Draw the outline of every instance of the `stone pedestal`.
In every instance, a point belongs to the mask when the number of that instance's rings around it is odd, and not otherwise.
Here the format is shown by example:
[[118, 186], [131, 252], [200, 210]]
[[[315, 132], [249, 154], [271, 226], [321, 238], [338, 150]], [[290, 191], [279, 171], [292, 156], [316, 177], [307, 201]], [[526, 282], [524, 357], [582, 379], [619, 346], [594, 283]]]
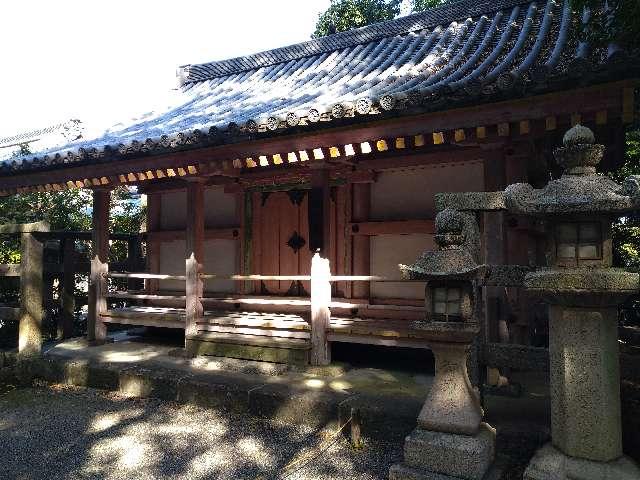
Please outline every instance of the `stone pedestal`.
[[622, 456], [622, 446], [617, 322], [617, 308], [574, 308], [552, 305], [550, 309], [549, 340], [552, 438], [554, 446], [568, 455], [595, 461], [607, 462]]
[[524, 473], [523, 480], [640, 480], [640, 470], [636, 464], [627, 457], [623, 456], [608, 462], [593, 461], [569, 456], [563, 453], [551, 444], [547, 444], [536, 453]]
[[493, 462], [495, 454], [495, 430], [483, 422], [475, 435], [464, 435], [416, 429], [405, 439], [404, 462], [391, 467], [389, 480], [433, 480], [458, 479], [481, 480]]
[[478, 394], [471, 384], [467, 372], [467, 357], [470, 346], [468, 344], [442, 343], [431, 342], [430, 346], [435, 356], [435, 379], [418, 419], [419, 428], [436, 431], [469, 435], [473, 435], [477, 433], [483, 414]]
[[614, 269], [593, 268], [589, 269], [546, 269], [527, 275], [525, 282], [530, 294], [540, 296], [549, 306], [549, 339], [552, 442], [539, 450], [531, 461], [524, 475], [524, 480], [640, 480], [640, 469], [633, 461], [623, 456], [620, 402], [620, 379], [617, 324], [618, 306], [630, 295], [638, 291], [639, 277], [635, 274]]
[[478, 394], [471, 384], [467, 372], [468, 343], [429, 342], [436, 360], [436, 377], [418, 419], [418, 428], [405, 438], [404, 463], [393, 465], [390, 471], [390, 480], [435, 480], [458, 479], [481, 480], [493, 463], [495, 455], [495, 430], [487, 424], [481, 422], [483, 414]]
[[[552, 442], [539, 450], [531, 461], [524, 475], [524, 480], [640, 480], [640, 470], [633, 461], [623, 456], [620, 411], [620, 394], [617, 323], [617, 308], [605, 305], [597, 307], [592, 305], [579, 308], [560, 305], [550, 305], [549, 333], [551, 405], [552, 415]], [[598, 295], [594, 294], [590, 300], [598, 299]]]

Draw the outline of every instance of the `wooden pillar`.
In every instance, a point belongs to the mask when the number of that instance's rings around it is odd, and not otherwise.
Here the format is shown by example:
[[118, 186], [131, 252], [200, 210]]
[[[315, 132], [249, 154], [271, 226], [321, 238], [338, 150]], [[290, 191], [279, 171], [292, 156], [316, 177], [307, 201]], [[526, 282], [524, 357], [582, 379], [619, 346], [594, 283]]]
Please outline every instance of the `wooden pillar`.
[[323, 258], [329, 258], [331, 241], [331, 203], [330, 180], [330, 170], [326, 168], [322, 168], [313, 169], [311, 173], [311, 191], [309, 201], [309, 227], [310, 231], [309, 235], [310, 247], [314, 253], [318, 250]]
[[[497, 342], [508, 334], [507, 327], [504, 316], [505, 310], [505, 297], [503, 287], [483, 287], [482, 301], [484, 308], [484, 329], [483, 337], [476, 340], [470, 361], [477, 356], [477, 349], [482, 349], [482, 344]], [[505, 219], [504, 212], [486, 212], [481, 214], [483, 227], [482, 236], [483, 257], [485, 263], [496, 265], [504, 264], [506, 248], [505, 249], [506, 239], [504, 228]], [[484, 162], [484, 182], [486, 191], [496, 191], [503, 190], [506, 186], [506, 169], [504, 152], [502, 147], [487, 150]], [[487, 369], [478, 368], [479, 376], [486, 375], [487, 383], [499, 385], [501, 376], [501, 371], [495, 368], [487, 367]]]
[[330, 268], [329, 260], [321, 257], [320, 253], [315, 253], [312, 259], [311, 276], [311, 364], [316, 366], [327, 365], [331, 362], [331, 353], [329, 344], [327, 338], [327, 334], [330, 324], [330, 305], [331, 299]]
[[[352, 256], [353, 265], [352, 272], [353, 275], [370, 275], [370, 237], [363, 235], [352, 235], [352, 247], [353, 251]], [[371, 200], [371, 189], [370, 184], [353, 184], [353, 193], [352, 222], [364, 222], [369, 221]], [[370, 284], [367, 282], [354, 282], [352, 288], [352, 294], [354, 298], [363, 299], [369, 299], [370, 295]]]
[[330, 347], [326, 337], [330, 322], [331, 285], [330, 280], [331, 221], [330, 171], [324, 166], [311, 171], [311, 191], [309, 199], [309, 244], [313, 254], [311, 268], [311, 356], [310, 361], [312, 365], [328, 365], [330, 361]]
[[[152, 233], [161, 229], [161, 200], [162, 198], [160, 193], [152, 193], [147, 195], [147, 233], [150, 234], [147, 238], [147, 249], [146, 264], [147, 270], [151, 273], [160, 273], [160, 242], [153, 237]], [[145, 288], [148, 294], [156, 294], [159, 288], [158, 280], [152, 279], [150, 280], [145, 280]]]
[[88, 321], [87, 330], [89, 342], [96, 345], [103, 344], [106, 340], [107, 329], [100, 315], [107, 310], [106, 287], [106, 279], [103, 275], [108, 272], [109, 236], [109, 227], [110, 189], [95, 189], [93, 193], [92, 234], [92, 241], [93, 257], [91, 263], [89, 290]]
[[42, 339], [42, 325], [44, 314], [42, 302], [43, 296], [43, 244], [31, 233], [21, 233], [21, 258], [20, 293], [19, 342], [18, 350], [21, 355], [37, 355], [41, 353]]
[[203, 293], [203, 283], [199, 275], [201, 273], [204, 254], [204, 182], [200, 179], [188, 182], [187, 189], [187, 202], [186, 255], [186, 314], [185, 339], [197, 334], [197, 322], [203, 315], [202, 297]]
[[61, 318], [57, 327], [57, 335], [58, 339], [62, 339], [71, 337], [73, 333], [73, 328], [75, 308], [75, 265], [76, 261], [75, 248], [75, 238], [65, 238], [61, 240], [62, 244], [63, 273], [60, 299], [62, 310]]

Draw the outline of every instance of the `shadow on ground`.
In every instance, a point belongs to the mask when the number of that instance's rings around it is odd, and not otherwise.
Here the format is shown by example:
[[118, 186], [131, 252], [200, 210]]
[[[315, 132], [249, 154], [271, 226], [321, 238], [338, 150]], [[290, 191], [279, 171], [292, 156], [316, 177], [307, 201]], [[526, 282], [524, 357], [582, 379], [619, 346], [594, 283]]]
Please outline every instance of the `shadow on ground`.
[[[0, 395], [0, 446], [3, 477], [15, 479], [143, 479], [353, 479], [387, 479], [389, 465], [400, 459], [402, 438], [390, 438], [385, 441], [369, 441], [363, 450], [355, 451], [342, 436], [333, 441], [334, 430], [323, 428], [312, 429], [240, 415], [217, 409], [208, 409], [147, 399], [133, 399], [97, 390], [54, 386], [10, 390]], [[298, 462], [286, 471], [285, 466], [292, 462]]]

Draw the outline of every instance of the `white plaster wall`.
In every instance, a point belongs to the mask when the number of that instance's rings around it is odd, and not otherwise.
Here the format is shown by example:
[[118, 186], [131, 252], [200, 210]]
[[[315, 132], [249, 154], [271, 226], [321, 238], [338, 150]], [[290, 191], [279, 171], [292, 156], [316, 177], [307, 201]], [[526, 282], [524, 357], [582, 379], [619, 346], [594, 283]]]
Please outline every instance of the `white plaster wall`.
[[[204, 198], [204, 204], [205, 226], [209, 228], [238, 226], [239, 221], [236, 216], [236, 194], [225, 193], [223, 185], [215, 187], [209, 187], [205, 189]], [[186, 228], [187, 204], [186, 190], [178, 191], [168, 192], [161, 194], [161, 229], [166, 230], [178, 230]]]
[[435, 218], [434, 194], [443, 192], [484, 191], [484, 171], [482, 161], [471, 161], [423, 167], [407, 170], [383, 171], [379, 173], [377, 180], [372, 186], [371, 193], [371, 220], [393, 220]]
[[[204, 261], [203, 268], [204, 273], [210, 274], [231, 275], [236, 273], [236, 257], [238, 244], [236, 240], [214, 239], [205, 241]], [[160, 272], [164, 274], [185, 275], [185, 257], [186, 243], [184, 239], [170, 242], [162, 242], [160, 249]], [[204, 286], [206, 292], [234, 292], [236, 282], [230, 281], [206, 280]], [[160, 281], [160, 289], [184, 291], [184, 281]]]
[[[380, 235], [371, 237], [371, 248], [370, 252], [371, 264], [371, 275], [401, 279], [398, 264], [412, 264], [426, 250], [435, 249], [435, 243], [431, 234], [411, 234], [409, 235]], [[424, 283], [400, 283], [390, 282], [380, 283], [372, 282], [371, 287], [371, 297], [378, 298], [419, 299], [424, 298]]]
[[239, 220], [236, 215], [237, 194], [224, 193], [224, 186], [206, 188], [204, 196], [204, 202], [205, 224], [208, 227], [228, 227], [239, 226]]
[[186, 203], [187, 205], [186, 191], [175, 191], [163, 193], [161, 194], [160, 227], [163, 230], [178, 230], [186, 228]]
[[[185, 240], [176, 240], [169, 242], [162, 242], [160, 245], [160, 262], [159, 272], [162, 274], [177, 275], [185, 275], [185, 256], [186, 244]], [[173, 290], [185, 292], [185, 281], [160, 281], [159, 284], [160, 289]]]
[[[222, 275], [231, 275], [238, 274], [236, 263], [237, 251], [240, 244], [238, 240], [216, 239], [205, 241], [204, 264], [204, 273], [208, 273]], [[229, 280], [206, 280], [203, 288], [207, 292], [234, 292], [237, 282]]]

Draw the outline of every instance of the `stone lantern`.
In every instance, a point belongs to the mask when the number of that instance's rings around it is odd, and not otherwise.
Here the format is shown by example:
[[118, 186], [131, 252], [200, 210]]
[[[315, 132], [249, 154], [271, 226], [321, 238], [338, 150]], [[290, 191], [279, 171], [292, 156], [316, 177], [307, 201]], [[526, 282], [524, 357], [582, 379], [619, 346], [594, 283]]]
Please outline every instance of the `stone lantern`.
[[467, 373], [467, 358], [471, 346], [480, 331], [479, 314], [479, 285], [486, 273], [486, 267], [479, 264], [479, 234], [474, 215], [446, 208], [437, 215], [435, 239], [440, 250], [425, 252], [413, 266], [400, 266], [405, 278], [426, 280], [425, 294], [426, 318], [413, 326], [427, 332], [427, 341], [435, 356], [435, 379], [418, 419], [418, 427], [405, 439], [404, 462], [391, 467], [390, 480], [409, 480], [459, 478], [477, 480], [483, 478], [493, 461], [495, 452], [495, 430], [482, 421], [483, 414], [478, 391], [472, 386]]
[[595, 143], [594, 135], [588, 128], [577, 125], [565, 134], [562, 147], [555, 150], [554, 155], [564, 172], [561, 178], [551, 181], [542, 189], [535, 189], [527, 184], [510, 185], [504, 192], [505, 206], [510, 212], [535, 218], [542, 224], [545, 233], [547, 266], [526, 274], [524, 284], [529, 296], [541, 299], [549, 305], [549, 335], [552, 441], [537, 451], [523, 477], [529, 480], [640, 479], [640, 470], [622, 451], [617, 323], [618, 307], [629, 296], [639, 292], [639, 275], [612, 268], [611, 224], [615, 219], [640, 206], [638, 178], [630, 177], [622, 187], [610, 179], [595, 172], [604, 152], [604, 147]]

